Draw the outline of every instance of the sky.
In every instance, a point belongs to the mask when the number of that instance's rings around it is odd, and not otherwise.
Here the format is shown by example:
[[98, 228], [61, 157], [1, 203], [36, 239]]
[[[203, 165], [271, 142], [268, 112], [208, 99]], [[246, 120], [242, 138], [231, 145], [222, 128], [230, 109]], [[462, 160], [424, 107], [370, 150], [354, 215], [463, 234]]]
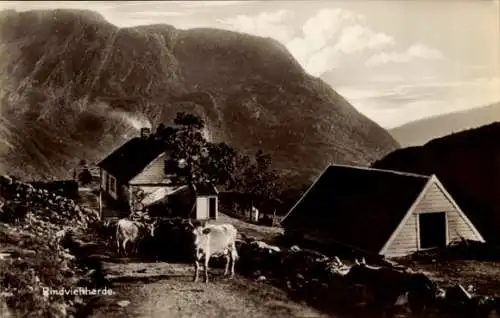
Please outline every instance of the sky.
[[483, 106], [500, 101], [500, 0], [354, 0], [340, 1], [334, 0], [296, 1], [198, 1], [84, 2], [0, 1], [0, 9], [12, 8], [18, 10], [58, 8], [78, 8], [98, 11], [110, 22], [120, 27], [149, 24], [166, 23], [182, 29], [197, 27], [211, 27], [232, 30], [275, 39], [283, 43], [308, 73], [322, 78], [361, 112], [382, 126], [389, 129], [422, 118]]

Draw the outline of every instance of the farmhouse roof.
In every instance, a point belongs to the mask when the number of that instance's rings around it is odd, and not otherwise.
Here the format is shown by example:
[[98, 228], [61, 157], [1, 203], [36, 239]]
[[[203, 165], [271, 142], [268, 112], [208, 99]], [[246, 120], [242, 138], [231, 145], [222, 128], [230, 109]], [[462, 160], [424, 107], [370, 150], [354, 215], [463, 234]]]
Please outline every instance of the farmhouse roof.
[[319, 177], [280, 223], [285, 227], [298, 227], [326, 232], [337, 242], [373, 252], [379, 252], [402, 220], [431, 177], [422, 175], [385, 170], [341, 165], [330, 165]]
[[177, 190], [165, 196], [159, 200], [147, 206], [153, 209], [157, 206], [163, 207], [163, 212], [165, 206], [169, 208], [173, 213], [177, 217], [181, 217], [188, 218], [194, 210], [196, 199], [194, 194], [192, 190], [187, 186], [182, 186]]
[[137, 137], [130, 140], [115, 150], [98, 164], [99, 167], [105, 170], [119, 180], [120, 182], [125, 183], [129, 181], [142, 171], [142, 170], [156, 158], [165, 151], [165, 146], [161, 141], [152, 137], [145, 139]]

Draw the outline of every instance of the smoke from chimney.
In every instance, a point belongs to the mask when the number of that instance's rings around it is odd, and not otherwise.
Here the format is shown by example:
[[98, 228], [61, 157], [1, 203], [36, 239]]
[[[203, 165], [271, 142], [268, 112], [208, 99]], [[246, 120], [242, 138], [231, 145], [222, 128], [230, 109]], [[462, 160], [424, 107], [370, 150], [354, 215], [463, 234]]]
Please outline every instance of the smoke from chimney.
[[140, 113], [130, 113], [125, 111], [119, 110], [111, 110], [110, 115], [114, 117], [119, 118], [123, 120], [133, 127], [139, 131], [143, 128], [147, 128], [151, 129], [152, 128], [152, 124], [146, 116]]

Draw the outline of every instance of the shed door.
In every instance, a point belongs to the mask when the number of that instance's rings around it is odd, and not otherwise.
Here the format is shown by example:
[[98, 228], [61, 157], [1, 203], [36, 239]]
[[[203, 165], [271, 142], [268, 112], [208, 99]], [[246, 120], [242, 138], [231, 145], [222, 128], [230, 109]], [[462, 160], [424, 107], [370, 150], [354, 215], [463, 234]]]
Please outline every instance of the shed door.
[[216, 218], [216, 198], [209, 198], [209, 218], [214, 219]]
[[419, 214], [420, 245], [420, 248], [426, 248], [441, 247], [446, 246], [446, 212], [440, 212], [438, 213], [427, 213]]

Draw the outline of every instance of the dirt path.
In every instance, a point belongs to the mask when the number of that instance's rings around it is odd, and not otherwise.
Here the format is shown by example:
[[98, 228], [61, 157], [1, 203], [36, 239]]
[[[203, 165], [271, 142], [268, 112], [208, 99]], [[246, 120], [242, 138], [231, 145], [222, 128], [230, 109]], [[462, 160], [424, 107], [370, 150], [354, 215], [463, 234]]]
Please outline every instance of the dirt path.
[[[153, 262], [149, 263], [140, 261], [124, 260], [120, 263], [104, 262], [104, 268], [111, 282], [114, 295], [97, 297], [95, 302], [91, 304], [92, 312], [89, 317], [151, 317], [166, 318], [189, 317], [201, 318], [238, 317], [252, 318], [265, 317], [332, 317], [316, 310], [304, 304], [292, 300], [284, 291], [263, 282], [256, 282], [237, 275], [233, 280], [223, 279], [221, 269], [211, 268], [209, 273], [211, 281], [207, 284], [192, 282], [193, 266], [188, 264], [177, 264], [162, 262]], [[259, 239], [270, 240], [282, 233], [281, 229], [250, 224], [220, 213], [220, 218], [214, 223], [233, 223], [241, 232]], [[113, 259], [116, 255], [106, 248], [97, 253], [105, 254]]]
[[[160, 262], [156, 263], [104, 263], [112, 283], [113, 296], [100, 296], [92, 306], [93, 310], [90, 317], [160, 317], [165, 318], [188, 317], [291, 317], [330, 317], [303, 304], [295, 302], [289, 299], [285, 292], [264, 283], [255, 282], [238, 276], [233, 280], [222, 278], [220, 269], [211, 269], [211, 280], [208, 284], [192, 282], [192, 266], [184, 264], [171, 264]], [[127, 305], [122, 307], [118, 304], [123, 301], [130, 301]]]

